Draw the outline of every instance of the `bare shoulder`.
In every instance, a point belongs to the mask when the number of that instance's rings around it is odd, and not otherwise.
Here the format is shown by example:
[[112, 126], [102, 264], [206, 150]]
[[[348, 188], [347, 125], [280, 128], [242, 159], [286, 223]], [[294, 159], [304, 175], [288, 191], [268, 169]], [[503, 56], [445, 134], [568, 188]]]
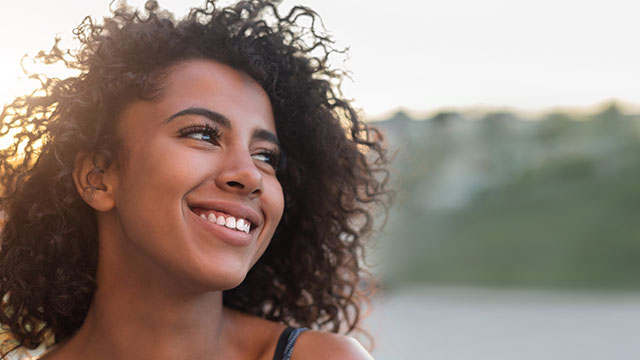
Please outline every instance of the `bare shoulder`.
[[335, 360], [373, 360], [373, 358], [356, 339], [348, 336], [331, 333], [309, 330], [301, 333], [296, 343], [291, 359], [294, 360], [312, 360], [316, 359]]
[[[373, 360], [373, 358], [358, 341], [351, 337], [332, 333], [310, 330], [301, 332], [293, 349], [291, 360]], [[234, 310], [225, 309], [237, 327], [235, 333], [241, 335], [235, 340], [246, 352], [248, 346], [256, 347], [248, 352], [261, 355], [251, 357], [262, 360], [273, 359], [279, 337], [286, 328], [284, 324], [267, 320], [257, 317], [240, 313]], [[252, 339], [251, 343], [246, 342], [247, 337]]]

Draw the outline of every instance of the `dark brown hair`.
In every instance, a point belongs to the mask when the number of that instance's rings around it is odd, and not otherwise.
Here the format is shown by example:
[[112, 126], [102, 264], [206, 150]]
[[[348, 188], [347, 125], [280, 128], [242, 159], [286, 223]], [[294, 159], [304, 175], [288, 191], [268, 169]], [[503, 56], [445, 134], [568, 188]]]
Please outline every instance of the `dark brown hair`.
[[16, 132], [13, 145], [0, 152], [0, 183], [4, 189], [1, 207], [5, 217], [0, 254], [0, 293], [3, 297], [0, 320], [24, 346], [33, 347], [41, 343], [47, 330], [60, 341], [72, 335], [82, 324], [96, 288], [97, 232], [95, 213], [78, 195], [71, 176], [79, 150], [95, 154], [106, 160], [106, 166], [116, 165], [119, 146], [114, 127], [122, 109], [134, 99], [150, 100], [162, 95], [162, 72], [171, 65], [187, 59], [211, 59], [249, 74], [270, 96], [280, 143], [288, 158], [277, 174], [285, 193], [285, 212], [269, 247], [239, 287], [224, 292], [224, 304], [247, 313], [288, 324], [348, 332], [356, 328], [366, 289], [362, 289], [363, 279], [370, 279], [361, 266], [365, 240], [372, 230], [373, 204], [388, 206], [390, 194], [385, 188], [387, 178], [385, 154], [378, 131], [363, 123], [348, 101], [341, 97], [338, 84], [345, 74], [328, 66], [328, 59], [333, 50], [331, 37], [318, 30], [318, 16], [306, 7], [295, 7], [284, 16], [277, 11], [277, 1], [245, 1], [220, 9], [210, 0], [201, 8], [192, 9], [188, 16], [179, 21], [150, 0], [141, 12], [121, 4], [100, 24], [87, 17], [74, 33], [82, 44], [78, 51], [61, 50], [57, 44], [48, 52], [40, 52], [36, 57], [47, 64], [61, 62], [80, 74], [62, 80], [31, 74], [42, 82], [37, 92], [17, 99], [2, 109], [0, 135]]

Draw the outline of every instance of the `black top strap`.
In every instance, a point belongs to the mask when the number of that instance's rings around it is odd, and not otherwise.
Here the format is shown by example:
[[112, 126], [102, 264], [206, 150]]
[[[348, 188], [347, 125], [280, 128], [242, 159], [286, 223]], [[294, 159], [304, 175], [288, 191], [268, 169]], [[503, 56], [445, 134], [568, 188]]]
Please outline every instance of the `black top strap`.
[[307, 328], [301, 328], [287, 327], [281, 334], [278, 341], [274, 355], [274, 360], [289, 360], [294, 346], [299, 334]]

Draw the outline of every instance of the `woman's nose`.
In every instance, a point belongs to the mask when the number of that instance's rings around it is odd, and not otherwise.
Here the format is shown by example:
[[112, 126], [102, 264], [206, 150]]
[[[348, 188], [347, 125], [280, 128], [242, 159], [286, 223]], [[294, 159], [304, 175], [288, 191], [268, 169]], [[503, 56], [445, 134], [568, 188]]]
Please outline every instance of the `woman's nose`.
[[262, 174], [255, 164], [253, 160], [248, 152], [243, 152], [240, 154], [238, 153], [234, 156], [226, 156], [222, 163], [222, 167], [216, 180], [218, 187], [230, 191], [244, 194], [253, 197], [259, 196], [263, 190], [263, 178]]

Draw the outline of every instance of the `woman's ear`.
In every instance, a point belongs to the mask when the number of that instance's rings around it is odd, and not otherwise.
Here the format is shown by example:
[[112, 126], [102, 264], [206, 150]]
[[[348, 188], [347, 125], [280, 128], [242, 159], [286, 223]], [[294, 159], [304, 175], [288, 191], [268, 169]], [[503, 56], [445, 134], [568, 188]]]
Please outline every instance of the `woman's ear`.
[[76, 157], [73, 173], [73, 177], [77, 191], [88, 205], [98, 211], [105, 212], [110, 211], [115, 205], [114, 197], [115, 193], [115, 181], [114, 166], [109, 166], [109, 168], [105, 168], [105, 163], [104, 159], [98, 156], [84, 152], [79, 152]]

